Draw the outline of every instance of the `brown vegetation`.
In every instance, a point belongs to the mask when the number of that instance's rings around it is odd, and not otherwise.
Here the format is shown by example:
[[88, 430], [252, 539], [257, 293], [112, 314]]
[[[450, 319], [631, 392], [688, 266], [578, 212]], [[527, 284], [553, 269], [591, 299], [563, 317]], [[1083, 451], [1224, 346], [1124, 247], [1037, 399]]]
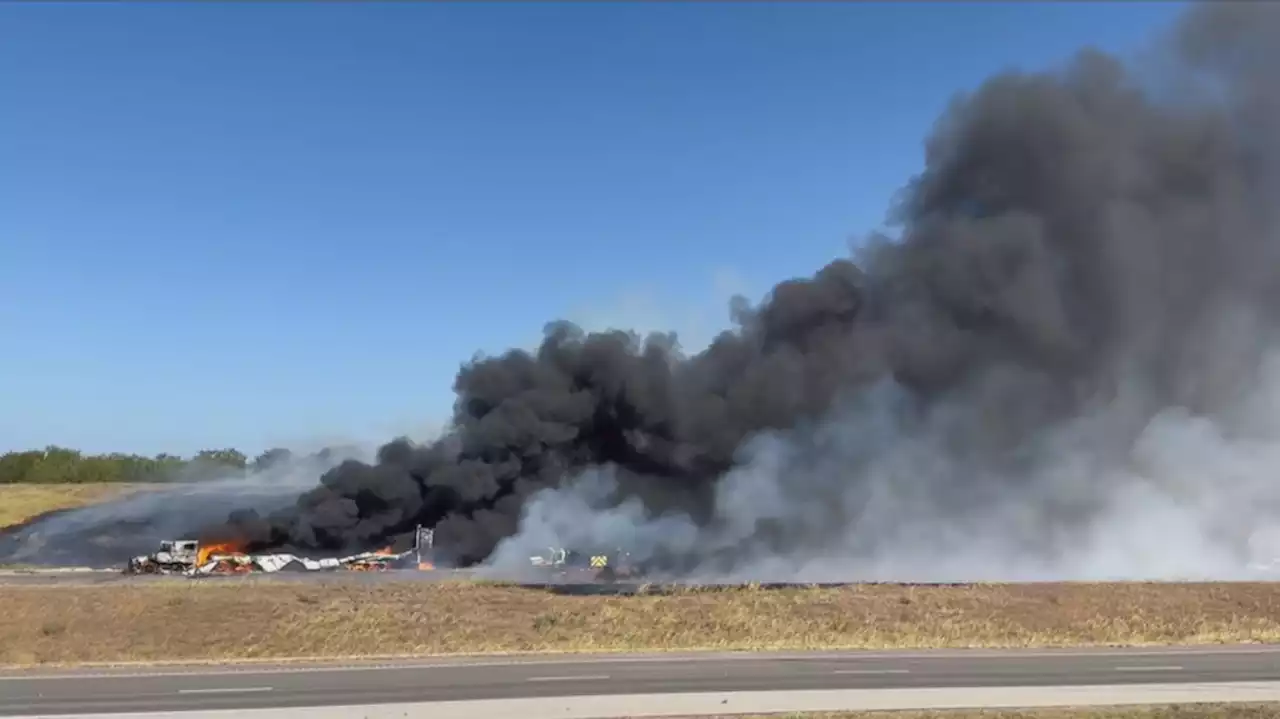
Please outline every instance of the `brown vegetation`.
[[540, 590], [480, 583], [405, 581], [373, 582], [242, 579], [93, 585], [0, 586], [0, 664], [183, 661], [472, 653], [688, 649], [918, 648], [925, 647], [1197, 644], [1280, 641], [1280, 584], [1066, 584], [935, 587], [858, 586], [826, 589], [749, 589], [693, 590], [628, 597], [563, 596]]
[[14, 525], [46, 512], [83, 506], [111, 499], [139, 489], [140, 485], [126, 484], [93, 483], [89, 484], [0, 484], [0, 528]]

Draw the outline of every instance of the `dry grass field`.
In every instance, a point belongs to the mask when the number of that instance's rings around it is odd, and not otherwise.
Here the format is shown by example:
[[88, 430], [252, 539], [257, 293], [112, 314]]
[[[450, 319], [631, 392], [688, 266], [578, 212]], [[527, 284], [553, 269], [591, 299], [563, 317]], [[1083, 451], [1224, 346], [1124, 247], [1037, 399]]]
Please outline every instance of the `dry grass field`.
[[11, 526], [48, 511], [79, 507], [114, 498], [152, 485], [108, 484], [50, 484], [46, 485], [8, 484], [0, 486], [0, 528]]
[[726, 716], [713, 719], [1273, 719], [1280, 716], [1280, 704], [1205, 704], [1201, 705], [1063, 709], [1004, 710], [910, 711], [843, 713], [778, 714], [763, 716]]
[[540, 590], [482, 583], [393, 581], [382, 583], [242, 580], [93, 585], [0, 585], [0, 664], [17, 665], [431, 655], [462, 653], [560, 652], [637, 650], [982, 647], [1191, 644], [1280, 641], [1280, 584], [1102, 584], [980, 585], [965, 587], [901, 587], [873, 585], [825, 589], [742, 589], [694, 590], [626, 597], [561, 596]]

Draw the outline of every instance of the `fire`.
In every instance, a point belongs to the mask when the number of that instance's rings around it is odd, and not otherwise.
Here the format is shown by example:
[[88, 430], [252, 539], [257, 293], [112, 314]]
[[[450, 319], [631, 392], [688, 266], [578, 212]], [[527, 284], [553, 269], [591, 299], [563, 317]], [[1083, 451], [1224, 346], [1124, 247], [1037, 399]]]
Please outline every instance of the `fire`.
[[197, 558], [197, 566], [202, 566], [206, 564], [213, 555], [234, 554], [243, 554], [245, 547], [244, 543], [228, 541], [217, 543], [201, 544], [198, 551]]

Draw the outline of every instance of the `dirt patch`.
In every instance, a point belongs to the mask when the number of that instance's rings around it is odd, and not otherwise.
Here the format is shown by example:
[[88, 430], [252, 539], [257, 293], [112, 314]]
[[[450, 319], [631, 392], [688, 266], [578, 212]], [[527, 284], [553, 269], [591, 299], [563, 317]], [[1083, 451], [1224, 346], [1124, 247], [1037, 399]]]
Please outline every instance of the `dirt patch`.
[[94, 586], [0, 586], [0, 663], [12, 665], [420, 655], [478, 653], [656, 650], [1086, 646], [1280, 642], [1280, 584], [1065, 584], [934, 587], [875, 585], [829, 588], [685, 590], [653, 595], [600, 597], [563, 596], [541, 590], [480, 583], [394, 581], [370, 584], [329, 581], [268, 581], [248, 579]]

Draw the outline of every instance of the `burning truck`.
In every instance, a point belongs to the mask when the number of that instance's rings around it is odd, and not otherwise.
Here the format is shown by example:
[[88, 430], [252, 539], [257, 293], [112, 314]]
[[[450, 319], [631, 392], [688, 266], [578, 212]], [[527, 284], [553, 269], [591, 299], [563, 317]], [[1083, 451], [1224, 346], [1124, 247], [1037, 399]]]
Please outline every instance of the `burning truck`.
[[336, 558], [310, 558], [288, 553], [247, 553], [240, 545], [229, 542], [202, 543], [198, 540], [171, 540], [161, 542], [157, 552], [132, 558], [124, 571], [130, 575], [153, 574], [171, 575], [178, 574], [192, 577], [297, 571], [384, 571], [392, 569], [415, 567], [420, 570], [431, 570], [435, 568], [432, 558], [434, 533], [432, 529], [417, 527], [414, 546], [407, 551], [396, 553], [390, 547]]

